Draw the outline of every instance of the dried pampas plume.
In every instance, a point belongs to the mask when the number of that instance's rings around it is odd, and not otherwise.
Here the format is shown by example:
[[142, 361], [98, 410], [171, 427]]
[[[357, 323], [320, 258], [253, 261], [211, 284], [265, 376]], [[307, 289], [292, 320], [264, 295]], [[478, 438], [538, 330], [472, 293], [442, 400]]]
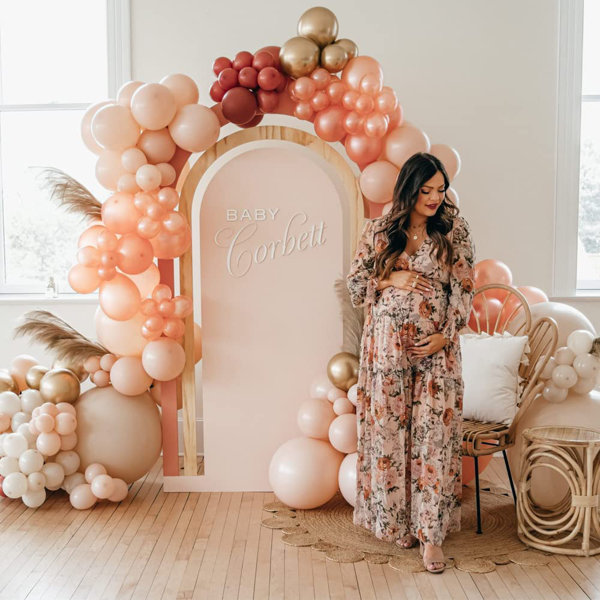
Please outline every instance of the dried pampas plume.
[[362, 333], [364, 322], [364, 312], [363, 307], [355, 308], [352, 304], [345, 278], [337, 278], [334, 284], [334, 288], [340, 304], [343, 326], [343, 343], [341, 347], [341, 352], [348, 352], [358, 357], [360, 353]]
[[594, 339], [590, 353], [595, 356], [595, 357], [600, 358], [600, 337]]
[[110, 352], [100, 344], [90, 340], [61, 319], [48, 311], [35, 310], [27, 313], [22, 318], [23, 322], [14, 330], [14, 337], [28, 336], [41, 344], [45, 345], [47, 349], [54, 353], [58, 359], [64, 359], [78, 365], [91, 356], [101, 356]]
[[49, 190], [51, 199], [57, 202], [59, 206], [63, 208], [70, 213], [79, 214], [84, 220], [91, 221], [96, 221], [101, 219], [101, 204], [89, 190], [75, 179], [60, 169], [49, 167], [41, 170], [37, 177], [41, 182], [42, 188]]

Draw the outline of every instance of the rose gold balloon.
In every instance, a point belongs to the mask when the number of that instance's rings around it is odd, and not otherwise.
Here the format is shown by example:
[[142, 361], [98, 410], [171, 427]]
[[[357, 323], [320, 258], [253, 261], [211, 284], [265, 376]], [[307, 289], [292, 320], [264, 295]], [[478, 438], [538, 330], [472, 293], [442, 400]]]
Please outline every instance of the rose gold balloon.
[[184, 105], [197, 103], [199, 98], [199, 93], [198, 88], [194, 81], [188, 76], [184, 74], [177, 73], [168, 75], [159, 81], [160, 83], [169, 89], [172, 93], [178, 109], [179, 108]]
[[132, 96], [131, 101], [131, 110], [134, 118], [144, 129], [158, 130], [167, 126], [171, 121], [175, 115], [177, 108], [175, 99], [171, 91], [166, 86], [156, 83], [148, 83], [139, 87]]
[[348, 135], [345, 139], [345, 147], [349, 158], [358, 164], [361, 169], [370, 163], [376, 160], [380, 155], [384, 144], [380, 138], [372, 138], [365, 135]]
[[293, 86], [293, 90], [298, 99], [307, 101], [310, 100], [316, 91], [316, 85], [314, 80], [307, 76], [303, 76], [295, 80]]
[[384, 152], [386, 159], [401, 169], [404, 164], [409, 157], [418, 152], [428, 152], [430, 148], [430, 144], [428, 136], [409, 122], [405, 122], [403, 125], [393, 130], [386, 136]]
[[189, 249], [191, 242], [191, 230], [187, 223], [181, 232], [174, 233], [170, 233], [166, 231], [161, 232], [156, 236], [150, 239], [154, 250], [154, 254], [157, 258], [166, 259], [178, 258]]
[[176, 149], [176, 145], [167, 127], [156, 131], [147, 130], [142, 133], [137, 144], [138, 148], [142, 151], [147, 158], [149, 163], [154, 164], [164, 162], [168, 162], [173, 158]]
[[343, 108], [332, 106], [320, 112], [316, 115], [314, 123], [315, 131], [320, 138], [330, 142], [339, 141], [345, 137], [347, 132], [344, 128], [344, 119], [347, 113]]
[[[41, 379], [49, 370], [48, 368], [40, 365], [34, 365], [27, 371], [26, 376], [26, 384], [28, 388], [38, 390], [40, 383]], [[0, 392], [7, 390], [2, 389], [1, 381], [2, 383], [1, 374], [0, 372]]]
[[377, 113], [373, 113], [366, 117], [364, 125], [364, 131], [367, 136], [377, 138], [381, 138], [387, 133], [389, 120], [388, 116]]
[[340, 81], [334, 80], [328, 85], [327, 89], [327, 93], [330, 99], [331, 103], [337, 105], [341, 104], [346, 88], [344, 84]]
[[497, 284], [512, 285], [512, 274], [508, 266], [499, 260], [491, 259], [486, 259], [481, 261], [480, 261], [474, 265], [474, 272], [475, 286], [478, 288], [488, 284]]
[[288, 39], [281, 48], [279, 57], [282, 70], [287, 74], [295, 78], [310, 74], [318, 65], [319, 61], [320, 51], [319, 46], [314, 41], [302, 36]]
[[398, 168], [394, 165], [384, 160], [380, 160], [372, 163], [367, 166], [360, 175], [359, 182], [362, 193], [368, 200], [378, 203], [388, 203], [392, 198], [393, 192], [399, 172]]
[[367, 56], [358, 56], [350, 60], [342, 72], [342, 81], [350, 88], [359, 91], [361, 82], [364, 76], [371, 75], [378, 81], [381, 87], [383, 80], [383, 72], [381, 66], [374, 58]]
[[94, 137], [100, 146], [108, 150], [114, 150], [121, 151], [136, 144], [138, 138], [140, 133], [140, 129], [138, 124], [133, 117], [129, 108], [118, 104], [111, 104], [102, 107], [96, 112], [91, 122], [91, 130]]
[[298, 22], [297, 29], [298, 35], [312, 40], [321, 48], [330, 44], [336, 39], [338, 31], [338, 22], [334, 13], [329, 9], [322, 7], [313, 7], [303, 13]]
[[341, 71], [347, 64], [350, 58], [347, 51], [343, 46], [336, 44], [330, 44], [323, 48], [320, 59], [321, 64], [328, 72], [333, 73]]
[[129, 81], [122, 85], [119, 89], [117, 93], [116, 99], [118, 104], [125, 106], [130, 107], [131, 99], [133, 94], [139, 87], [143, 85], [143, 82], [137, 81]]
[[87, 484], [80, 484], [73, 488], [69, 496], [69, 500], [74, 508], [80, 510], [86, 510], [91, 508], [96, 504], [97, 500], [96, 496], [93, 493], [90, 485], [86, 483]]
[[461, 165], [461, 160], [457, 151], [453, 148], [444, 144], [433, 144], [430, 148], [429, 152], [440, 160], [443, 164], [451, 181], [457, 176], [460, 171]]
[[45, 401], [54, 403], [63, 402], [73, 403], [79, 397], [80, 391], [80, 383], [78, 378], [73, 372], [68, 369], [59, 368], [48, 371], [40, 380], [39, 390], [42, 397]]
[[335, 44], [343, 47], [346, 51], [350, 59], [355, 58], [358, 54], [358, 48], [356, 44], [351, 40], [346, 38], [336, 40]]
[[358, 360], [356, 356], [347, 352], [340, 352], [332, 357], [329, 362], [327, 368], [327, 373], [330, 380], [334, 386], [342, 390], [346, 391], [358, 381]]
[[306, 436], [317, 439], [328, 440], [328, 433], [330, 424], [336, 418], [330, 401], [323, 399], [310, 398], [302, 403], [298, 409], [297, 422], [300, 431]]
[[121, 357], [115, 362], [110, 371], [110, 377], [113, 387], [119, 392], [127, 396], [136, 396], [143, 393], [148, 389], [152, 382], [152, 378], [147, 374], [142, 365], [142, 360], [138, 357]]
[[214, 112], [204, 106], [196, 104], [188, 104], [179, 109], [175, 117], [169, 126], [169, 132], [176, 144], [185, 150], [192, 152], [200, 152], [205, 150], [217, 141], [220, 133], [220, 124], [218, 119]]

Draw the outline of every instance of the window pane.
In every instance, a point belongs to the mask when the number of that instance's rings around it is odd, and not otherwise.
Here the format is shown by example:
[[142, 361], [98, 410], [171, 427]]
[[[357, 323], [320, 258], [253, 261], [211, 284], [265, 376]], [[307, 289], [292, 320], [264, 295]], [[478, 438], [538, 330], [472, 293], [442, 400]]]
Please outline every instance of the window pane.
[[58, 283], [60, 292], [71, 292], [66, 279], [68, 270], [75, 262], [77, 238], [85, 226], [78, 216], [69, 215], [48, 198], [48, 192], [40, 189], [39, 170], [31, 167], [55, 167], [61, 169], [81, 182], [101, 201], [110, 193], [104, 190], [95, 182], [94, 171], [96, 157], [86, 149], [80, 138], [79, 129], [83, 111], [68, 110], [38, 112], [11, 112], [2, 114], [0, 124], [2, 134], [0, 150], [2, 177], [6, 284], [39, 284], [45, 286], [49, 276], [54, 275]]
[[107, 97], [107, 51], [106, 0], [0, 0], [0, 61], [2, 104], [67, 102], [72, 103], [87, 103]]
[[582, 107], [580, 190], [579, 213], [578, 275], [578, 288], [587, 289], [600, 287], [600, 103], [592, 102], [583, 102]]
[[597, 0], [585, 0], [584, 7], [584, 29], [583, 52], [582, 94], [600, 94], [600, 70], [598, 67], [598, 59], [600, 56], [600, 37], [598, 33], [600, 29], [600, 2]]

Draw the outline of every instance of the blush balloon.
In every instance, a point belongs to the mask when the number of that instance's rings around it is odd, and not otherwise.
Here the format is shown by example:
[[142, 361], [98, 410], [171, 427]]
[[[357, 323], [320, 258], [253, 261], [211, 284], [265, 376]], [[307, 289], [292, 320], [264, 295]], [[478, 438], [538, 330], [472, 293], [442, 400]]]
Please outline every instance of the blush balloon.
[[197, 103], [199, 98], [199, 93], [197, 85], [189, 76], [179, 73], [166, 75], [159, 83], [163, 85], [169, 89], [173, 95], [177, 108], [179, 108], [184, 105]]
[[418, 128], [407, 122], [393, 130], [386, 136], [384, 153], [386, 159], [400, 169], [409, 157], [418, 152], [428, 152], [430, 148], [430, 144], [428, 136]]
[[134, 93], [131, 99], [131, 111], [136, 121], [145, 129], [158, 130], [167, 126], [173, 118], [177, 109], [176, 101], [172, 93], [166, 86], [156, 83], [148, 83], [139, 87]]
[[97, 268], [93, 267], [86, 267], [80, 264], [76, 264], [70, 269], [68, 275], [68, 280], [69, 284], [74, 291], [78, 293], [85, 294], [93, 292], [100, 284]]
[[359, 181], [361, 190], [364, 196], [372, 202], [384, 204], [391, 201], [395, 185], [399, 171], [395, 165], [383, 160], [379, 160], [370, 164], [362, 171]]
[[216, 142], [219, 136], [220, 130], [220, 123], [215, 113], [205, 106], [197, 104], [188, 104], [180, 108], [169, 126], [169, 131], [176, 144], [183, 149], [189, 152], [200, 152], [205, 150]]
[[381, 90], [383, 79], [383, 71], [378, 61], [371, 57], [367, 56], [359, 56], [351, 59], [343, 70], [341, 78], [343, 83], [350, 88], [358, 91], [362, 80], [366, 75], [370, 75], [370, 82], [377, 84]]
[[176, 145], [172, 138], [168, 128], [164, 128], [157, 131], [147, 130], [142, 133], [138, 141], [137, 146], [147, 158], [147, 162], [154, 164], [165, 162], [169, 162], [174, 156], [176, 149]]
[[147, 374], [142, 365], [142, 360], [138, 357], [125, 356], [117, 359], [110, 371], [110, 377], [111, 383], [116, 390], [121, 393], [128, 396], [135, 396], [144, 393], [148, 389], [152, 382], [152, 378]]
[[138, 312], [130, 319], [126, 321], [119, 321], [108, 317], [99, 306], [95, 314], [95, 324], [96, 334], [100, 343], [111, 352], [121, 355], [136, 356], [141, 356], [144, 347], [146, 342], [141, 333], [141, 328], [146, 318], [146, 316]]
[[91, 122], [91, 131], [96, 141], [105, 149], [121, 151], [136, 144], [140, 131], [139, 126], [133, 117], [129, 108], [118, 104], [111, 104], [102, 107], [96, 112]]
[[107, 199], [102, 205], [101, 213], [103, 221], [107, 229], [114, 233], [120, 234], [124, 234], [136, 231], [137, 223], [141, 215], [135, 206], [133, 195], [120, 192], [117, 192]]
[[512, 283], [512, 274], [508, 266], [499, 260], [491, 259], [485, 259], [475, 264], [474, 269], [474, 276], [476, 288], [482, 287], [489, 284], [502, 284], [510, 286]]
[[142, 354], [142, 362], [144, 369], [151, 377], [160, 381], [168, 381], [176, 378], [183, 370], [186, 358], [184, 349], [180, 344], [171, 339], [166, 338], [163, 338], [147, 343]]
[[103, 150], [99, 155], [95, 168], [95, 172], [96, 178], [103, 187], [110, 190], [117, 190], [119, 178], [126, 173], [121, 163], [121, 152], [114, 150]]
[[141, 298], [145, 298], [150, 295], [155, 286], [160, 282], [160, 273], [157, 264], [151, 263], [149, 267], [144, 271], [138, 274], [129, 274], [129, 278], [134, 282], [140, 293]]
[[140, 306], [141, 299], [139, 291], [135, 284], [128, 278], [124, 275], [117, 273], [114, 278], [109, 281], [105, 281], [100, 285], [99, 298], [100, 305], [104, 313], [111, 318], [118, 321], [126, 321], [132, 318], [137, 313]]

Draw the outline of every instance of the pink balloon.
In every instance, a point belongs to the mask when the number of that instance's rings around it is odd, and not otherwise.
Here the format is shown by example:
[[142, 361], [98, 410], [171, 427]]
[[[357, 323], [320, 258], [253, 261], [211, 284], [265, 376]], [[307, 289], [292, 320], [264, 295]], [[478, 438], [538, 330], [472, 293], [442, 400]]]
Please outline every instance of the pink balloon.
[[348, 157], [359, 165], [359, 168], [363, 168], [370, 163], [376, 160], [380, 156], [383, 146], [382, 139], [369, 137], [365, 135], [348, 135], [345, 140], [345, 146]]
[[340, 491], [344, 498], [351, 506], [355, 507], [357, 486], [357, 475], [356, 471], [357, 459], [358, 454], [355, 452], [347, 455], [343, 460], [338, 473], [338, 482]]
[[115, 488], [112, 477], [106, 474], [100, 474], [93, 479], [90, 485], [91, 491], [93, 495], [100, 499], [106, 499], [110, 497], [114, 492]]
[[157, 340], [148, 342], [143, 351], [142, 358], [142, 363], [145, 370], [151, 377], [160, 381], [168, 381], [176, 378], [183, 370], [186, 359], [185, 352], [180, 344], [171, 339], [166, 338], [162, 338]]
[[325, 68], [319, 67], [310, 73], [310, 78], [315, 82], [317, 90], [323, 90], [328, 84], [331, 79], [331, 74]]
[[401, 126], [389, 132], [385, 139], [385, 143], [384, 154], [386, 159], [400, 169], [409, 157], [418, 152], [427, 152], [430, 148], [430, 144], [428, 136], [418, 128], [407, 122]]
[[361, 134], [364, 130], [364, 123], [365, 119], [364, 116], [359, 115], [356, 111], [352, 110], [347, 112], [343, 122], [343, 126], [346, 132], [351, 135], [356, 135]]
[[91, 151], [96, 154], [99, 154], [104, 150], [93, 137], [91, 129], [91, 122], [96, 113], [103, 107], [113, 104], [112, 101], [103, 101], [94, 104], [87, 109], [83, 116], [81, 123], [81, 135], [85, 145]]
[[136, 144], [140, 133], [140, 129], [138, 124], [133, 117], [129, 108], [118, 104], [110, 104], [99, 109], [95, 114], [91, 122], [91, 130], [94, 137], [98, 144], [104, 148], [110, 150], [123, 150]]
[[150, 242], [133, 233], [129, 233], [124, 235], [119, 239], [117, 249], [117, 265], [120, 270], [128, 274], [140, 274], [151, 266], [153, 259], [153, 249]]
[[336, 387], [334, 386], [326, 375], [321, 375], [314, 378], [310, 385], [309, 390], [309, 396], [312, 398], [324, 399], [328, 399], [328, 392]]
[[117, 359], [117, 357], [112, 354], [105, 354], [101, 357], [100, 362], [100, 367], [105, 371], [110, 371]]
[[342, 72], [341, 79], [347, 86], [355, 90], [360, 90], [361, 81], [366, 75], [370, 75], [370, 84], [373, 85], [377, 84], [381, 90], [383, 79], [383, 72], [381, 66], [374, 58], [367, 56], [358, 56], [350, 60]]
[[120, 321], [126, 321], [134, 317], [139, 310], [141, 299], [139, 291], [135, 284], [128, 278], [124, 275], [117, 273], [114, 278], [109, 281], [105, 281], [100, 285], [99, 298], [100, 305], [104, 313], [111, 318]]
[[90, 484], [79, 484], [72, 490], [69, 496], [69, 500], [74, 508], [80, 510], [86, 510], [91, 508], [97, 502], [97, 498], [92, 492]]
[[347, 397], [341, 397], [336, 399], [333, 403], [333, 409], [336, 415], [340, 415], [350, 413], [354, 413], [354, 406]]
[[319, 398], [310, 398], [302, 403], [298, 409], [297, 422], [300, 431], [306, 436], [317, 439], [328, 440], [328, 433], [330, 424], [335, 418], [335, 414], [331, 402], [325, 399]]
[[141, 215], [135, 206], [133, 195], [121, 192], [117, 192], [107, 199], [102, 205], [101, 213], [103, 221], [107, 229], [114, 233], [122, 234], [130, 233], [136, 231], [138, 221]]
[[132, 96], [131, 101], [131, 111], [136, 121], [145, 129], [158, 130], [167, 126], [171, 121], [175, 115], [177, 108], [175, 99], [171, 91], [166, 86], [156, 83], [148, 83], [139, 87]]
[[148, 162], [146, 155], [138, 148], [131, 147], [124, 150], [121, 156], [121, 165], [127, 170], [129, 174], [136, 174], [137, 169]]
[[429, 152], [440, 160], [444, 166], [451, 182], [460, 172], [461, 164], [461, 160], [457, 151], [453, 148], [444, 144], [433, 144], [430, 148]]
[[168, 75], [161, 79], [160, 83], [169, 89], [174, 96], [177, 108], [189, 104], [194, 104], [198, 102], [199, 96], [198, 88], [194, 81], [188, 76], [184, 74], [177, 73]]
[[149, 163], [154, 164], [165, 162], [169, 162], [174, 156], [176, 149], [176, 145], [167, 127], [156, 131], [145, 130], [141, 135], [137, 144], [138, 148], [142, 151], [147, 158]]
[[132, 96], [137, 89], [143, 85], [143, 82], [137, 81], [129, 81], [122, 85], [119, 89], [117, 93], [116, 99], [118, 104], [125, 106], [129, 108], [130, 106]]
[[486, 259], [481, 261], [480, 261], [474, 265], [474, 271], [475, 287], [478, 288], [488, 284], [497, 284], [512, 285], [512, 274], [508, 266], [499, 260], [491, 259]]
[[344, 121], [347, 111], [340, 107], [333, 106], [321, 111], [316, 115], [314, 123], [315, 131], [320, 138], [329, 142], [341, 141], [346, 135], [346, 131], [344, 128]]
[[313, 110], [316, 112], [322, 111], [328, 107], [330, 103], [330, 99], [326, 92], [322, 91], [318, 91], [314, 95], [309, 102]]
[[137, 274], [128, 274], [130, 279], [132, 280], [139, 290], [141, 298], [145, 298], [150, 295], [160, 280], [160, 273], [156, 264], [152, 263], [147, 269], [141, 273]]
[[125, 356], [120, 358], [115, 362], [110, 371], [110, 379], [113, 386], [118, 392], [128, 396], [135, 396], [143, 393], [147, 391], [152, 382], [152, 378], [147, 374], [142, 365], [142, 361], [139, 357]]
[[335, 449], [346, 454], [356, 452], [358, 443], [357, 439], [356, 416], [354, 413], [347, 413], [336, 417], [332, 422], [329, 428], [329, 440]]
[[140, 166], [136, 173], [136, 182], [142, 190], [148, 192], [157, 189], [160, 185], [162, 177], [158, 168], [154, 165], [150, 164]]
[[93, 292], [100, 284], [100, 280], [96, 267], [88, 267], [78, 264], [69, 269], [68, 280], [72, 289], [78, 293], [85, 294]]
[[192, 152], [200, 152], [205, 150], [217, 141], [220, 133], [220, 124], [218, 118], [215, 113], [205, 106], [197, 104], [188, 104], [180, 108], [169, 126], [169, 131], [176, 144], [183, 149]]
[[117, 190], [119, 178], [126, 173], [121, 163], [121, 151], [104, 150], [101, 151], [95, 166], [95, 175], [100, 184], [107, 189], [112, 190]]
[[396, 166], [384, 160], [378, 160], [368, 165], [362, 172], [359, 179], [360, 187], [363, 194], [370, 201], [383, 204], [392, 200], [393, 192], [399, 171]]

